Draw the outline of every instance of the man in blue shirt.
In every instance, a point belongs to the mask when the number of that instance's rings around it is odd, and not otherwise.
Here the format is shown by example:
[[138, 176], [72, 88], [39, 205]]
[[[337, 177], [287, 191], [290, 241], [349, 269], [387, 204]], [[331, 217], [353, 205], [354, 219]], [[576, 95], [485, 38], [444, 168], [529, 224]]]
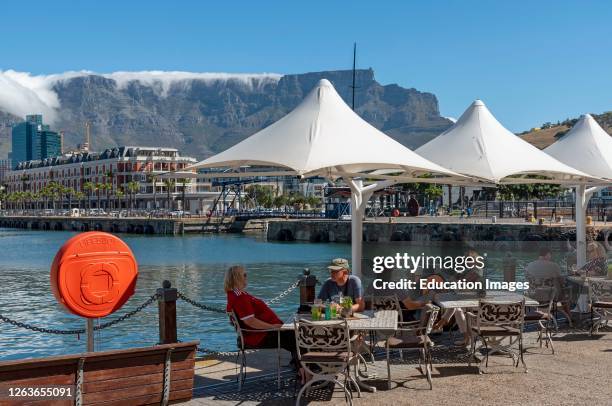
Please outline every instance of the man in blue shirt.
[[323, 284], [319, 293], [318, 298], [324, 301], [330, 300], [335, 296], [341, 295], [351, 297], [353, 301], [352, 309], [357, 312], [362, 311], [365, 306], [362, 283], [360, 279], [354, 275], [350, 275], [349, 265], [347, 260], [342, 258], [335, 258], [328, 267], [330, 273], [330, 278]]

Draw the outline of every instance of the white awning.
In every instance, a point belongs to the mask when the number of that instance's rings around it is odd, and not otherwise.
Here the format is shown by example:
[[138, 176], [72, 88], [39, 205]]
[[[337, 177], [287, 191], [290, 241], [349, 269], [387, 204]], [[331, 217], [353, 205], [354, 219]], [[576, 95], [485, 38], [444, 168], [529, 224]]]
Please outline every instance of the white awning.
[[[391, 170], [407, 180], [426, 175], [443, 178], [449, 183], [465, 181], [466, 177], [459, 175], [423, 158], [366, 122], [347, 106], [328, 80], [322, 79], [296, 108], [281, 119], [230, 148], [186, 169], [231, 167], [236, 168], [247, 166], [268, 167], [273, 176], [279, 176], [279, 168], [291, 176], [307, 177], [318, 176], [329, 178], [348, 178], [369, 175], [374, 178], [373, 170]], [[258, 176], [266, 176], [267, 171], [258, 172]]]
[[548, 154], [560, 161], [575, 168], [598, 177], [612, 181], [612, 137], [604, 130], [599, 125], [589, 114], [582, 116], [567, 134], [544, 150]]
[[537, 183], [558, 183], [571, 184], [595, 182], [600, 180], [556, 160], [503, 127], [480, 100], [476, 100], [472, 104], [452, 127], [415, 151], [420, 155], [451, 170], [461, 174], [483, 178], [495, 183], [510, 184], [520, 184], [534, 181], [528, 177], [539, 176], [547, 177], [543, 180], [538, 179]]

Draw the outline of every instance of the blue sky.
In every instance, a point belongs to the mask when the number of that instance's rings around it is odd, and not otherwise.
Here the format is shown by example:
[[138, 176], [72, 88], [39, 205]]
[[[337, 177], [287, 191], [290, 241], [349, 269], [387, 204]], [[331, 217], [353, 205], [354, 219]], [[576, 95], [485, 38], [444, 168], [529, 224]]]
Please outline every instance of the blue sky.
[[0, 70], [11, 69], [39, 74], [45, 74], [84, 69], [105, 73], [122, 70], [177, 70], [203, 72], [265, 72], [288, 73], [351, 68], [353, 41], [358, 42], [358, 68], [374, 68], [378, 82], [383, 84], [396, 83], [437, 94], [443, 115], [458, 117], [473, 99], [481, 98], [504, 125], [515, 131], [587, 112], [612, 111], [612, 3], [608, 1], [366, 1], [251, 2], [231, 1], [218, 2], [190, 1], [55, 1], [4, 2], [1, 7], [0, 32]]

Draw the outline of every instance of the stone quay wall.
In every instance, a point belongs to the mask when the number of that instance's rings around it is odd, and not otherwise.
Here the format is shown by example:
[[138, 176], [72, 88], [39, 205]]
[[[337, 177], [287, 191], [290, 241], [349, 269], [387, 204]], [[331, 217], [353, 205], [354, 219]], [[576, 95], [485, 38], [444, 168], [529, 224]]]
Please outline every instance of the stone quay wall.
[[[410, 241], [460, 241], [464, 240], [485, 241], [554, 241], [575, 240], [575, 225], [541, 225], [526, 223], [500, 224], [502, 223], [474, 224], [459, 221], [454, 223], [444, 222], [437, 223], [433, 222], [400, 222], [396, 223], [382, 222], [364, 222], [363, 229], [363, 240], [369, 242]], [[268, 220], [266, 235], [268, 240], [275, 241], [341, 242], [346, 243], [351, 242], [351, 222], [338, 220]], [[597, 227], [598, 234], [602, 234], [605, 227]]]
[[102, 231], [116, 233], [150, 234], [171, 235], [181, 235], [187, 233], [197, 233], [227, 231], [232, 224], [232, 219], [221, 220], [217, 219], [195, 218], [174, 219], [170, 218], [141, 218], [131, 217], [123, 218], [101, 217], [63, 217], [51, 216], [45, 217], [25, 216], [0, 217], [0, 227], [30, 229], [34, 230], [73, 231]]

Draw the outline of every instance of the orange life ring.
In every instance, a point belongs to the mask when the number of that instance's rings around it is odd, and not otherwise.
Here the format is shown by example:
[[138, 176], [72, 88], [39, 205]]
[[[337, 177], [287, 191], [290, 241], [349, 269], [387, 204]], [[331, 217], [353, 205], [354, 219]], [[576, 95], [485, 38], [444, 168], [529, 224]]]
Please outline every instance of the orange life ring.
[[101, 232], [86, 232], [77, 235], [68, 240], [60, 249], [56, 255], [51, 267], [51, 284], [54, 295], [60, 304], [73, 314], [89, 318], [104, 317], [118, 310], [134, 293], [138, 272], [138, 266], [132, 252], [125, 242], [112, 234]]

